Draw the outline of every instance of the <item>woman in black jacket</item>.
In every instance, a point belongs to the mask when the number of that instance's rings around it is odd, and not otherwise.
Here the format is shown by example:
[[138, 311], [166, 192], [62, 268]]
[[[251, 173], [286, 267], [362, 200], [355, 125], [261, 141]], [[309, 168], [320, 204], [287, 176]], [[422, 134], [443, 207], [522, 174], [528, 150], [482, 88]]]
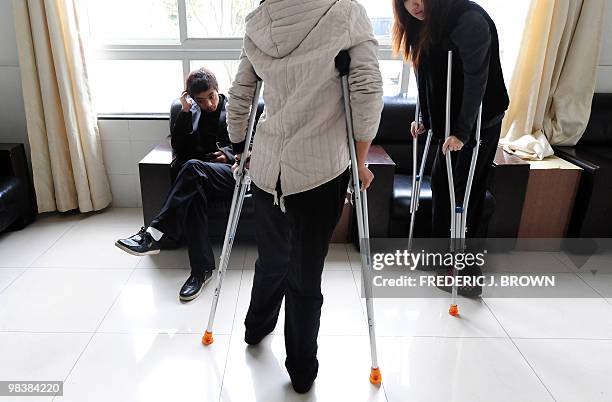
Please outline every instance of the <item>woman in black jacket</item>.
[[[434, 141], [438, 143], [432, 174], [432, 237], [441, 238], [450, 236], [450, 199], [445, 154], [452, 151], [455, 190], [458, 204], [463, 201], [472, 151], [475, 144], [475, 127], [480, 105], [483, 105], [481, 142], [469, 204], [467, 220], [468, 237], [484, 237], [487, 229], [481, 224], [487, 187], [487, 177], [492, 166], [500, 135], [502, 121], [509, 102], [500, 62], [499, 41], [495, 24], [485, 10], [474, 2], [466, 0], [394, 0], [393, 46], [396, 53], [403, 53], [405, 59], [411, 62], [416, 72], [423, 124], [411, 123], [411, 134], [417, 136], [432, 128]], [[453, 56], [450, 137], [445, 140], [447, 68], [449, 50], [453, 50]], [[480, 286], [459, 288], [461, 294], [475, 297], [481, 294]], [[462, 270], [461, 275], [481, 275], [480, 268], [475, 267]]]

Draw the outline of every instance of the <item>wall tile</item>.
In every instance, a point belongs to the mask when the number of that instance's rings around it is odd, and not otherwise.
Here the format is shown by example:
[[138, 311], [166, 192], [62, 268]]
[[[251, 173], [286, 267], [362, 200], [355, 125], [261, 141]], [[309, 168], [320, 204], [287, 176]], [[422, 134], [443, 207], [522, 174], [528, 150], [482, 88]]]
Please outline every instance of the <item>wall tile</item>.
[[138, 174], [138, 163], [152, 150], [160, 143], [157, 141], [133, 141], [131, 145], [132, 145], [132, 153], [130, 158], [131, 174]]
[[134, 171], [131, 165], [131, 155], [132, 155], [130, 142], [126, 141], [101, 141], [104, 157], [104, 161], [108, 174], [133, 174]]
[[16, 41], [16, 36], [14, 27], [13, 16], [12, 1], [4, 0], [0, 2], [0, 66], [18, 66], [18, 55]]
[[128, 122], [129, 126], [130, 139], [133, 141], [153, 141], [160, 142], [167, 137], [170, 133], [168, 120], [131, 120]]
[[109, 175], [109, 178], [113, 195], [112, 207], [132, 207], [136, 208], [138, 205], [135, 186], [134, 184], [135, 180], [134, 175]]
[[596, 92], [605, 93], [612, 93], [612, 65], [610, 66], [600, 66], [598, 70], [598, 79], [596, 88]]
[[98, 124], [101, 138], [102, 141], [130, 141], [129, 132], [129, 126], [127, 120], [98, 120]]

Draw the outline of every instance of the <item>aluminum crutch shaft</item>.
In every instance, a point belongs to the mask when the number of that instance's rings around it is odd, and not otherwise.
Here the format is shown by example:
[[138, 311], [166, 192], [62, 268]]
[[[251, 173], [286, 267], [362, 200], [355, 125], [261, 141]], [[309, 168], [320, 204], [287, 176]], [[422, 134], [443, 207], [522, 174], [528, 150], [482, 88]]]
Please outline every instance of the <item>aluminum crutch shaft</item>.
[[[417, 137], [413, 137], [413, 173], [411, 199], [410, 211], [411, 215], [408, 246], [408, 250], [411, 251], [413, 242], [415, 220], [419, 205], [421, 188], [424, 174], [425, 167], [433, 133], [431, 129], [428, 132], [426, 141], [421, 160], [420, 167], [417, 174], [417, 157], [418, 141]], [[420, 106], [420, 100], [418, 94], [417, 96], [415, 116], [415, 121], [418, 128], [422, 123], [422, 116]]]
[[350, 102], [350, 94], [348, 82], [348, 77], [350, 65], [350, 57], [347, 51], [341, 51], [338, 55], [335, 60], [336, 67], [340, 73], [345, 114], [352, 174], [351, 179], [354, 194], [357, 213], [358, 232], [360, 241], [360, 251], [362, 267], [362, 275], [366, 300], [371, 356], [372, 365], [371, 363], [370, 382], [374, 384], [380, 384], [382, 379], [377, 360], [377, 352], [372, 295], [370, 275], [371, 275], [371, 260], [369, 238], [369, 231], [367, 201], [367, 192], [360, 189], [355, 141], [353, 127], [352, 110]]
[[[412, 141], [413, 145], [412, 162], [413, 169], [411, 193], [410, 212], [411, 216], [409, 233], [408, 250], [412, 251], [412, 244], [414, 227], [416, 212], [418, 205], [417, 180], [417, 170], [418, 136], [413, 135]], [[420, 109], [419, 96], [417, 95], [415, 114], [415, 120], [416, 130], [420, 129]]]
[[[479, 109], [476, 127], [476, 141], [473, 149], [463, 201], [460, 206], [456, 201], [451, 152], [447, 150], [446, 157], [446, 164], [449, 190], [451, 214], [450, 243], [450, 251], [454, 253], [459, 252], [464, 252], [466, 245], [466, 231], [467, 213], [473, 180], [477, 163], [478, 154], [480, 143], [482, 112], [482, 103]], [[446, 108], [445, 131], [445, 141], [450, 137], [451, 123], [452, 70], [453, 58], [452, 49], [448, 54], [447, 79]], [[457, 286], [456, 282], [457, 270], [453, 264], [452, 273], [454, 278], [451, 293], [451, 304], [449, 310], [449, 315], [458, 316], [459, 312], [457, 304]]]
[[235, 173], [236, 181], [233, 195], [230, 210], [219, 266], [217, 277], [217, 283], [214, 292], [207, 328], [202, 338], [203, 345], [209, 345], [213, 343], [213, 327], [214, 321], [224, 277], [230, 257], [233, 243], [245, 195], [250, 183], [250, 177], [246, 168], [246, 162], [250, 148], [260, 94], [262, 85], [262, 81], [258, 79], [256, 83], [248, 124], [245, 141], [245, 149], [243, 153], [238, 167]]

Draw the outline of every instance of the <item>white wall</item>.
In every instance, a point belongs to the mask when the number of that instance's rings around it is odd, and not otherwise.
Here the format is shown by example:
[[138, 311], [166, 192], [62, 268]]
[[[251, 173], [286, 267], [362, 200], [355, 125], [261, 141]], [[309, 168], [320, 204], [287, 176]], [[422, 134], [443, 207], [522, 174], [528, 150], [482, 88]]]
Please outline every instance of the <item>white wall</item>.
[[0, 142], [13, 142], [24, 143], [26, 147], [26, 151], [29, 157], [29, 145], [27, 139], [27, 134], [20, 73], [13, 18], [12, 2], [8, 0], [0, 0]]
[[168, 120], [99, 120], [99, 126], [105, 163], [109, 177], [113, 199], [112, 205], [119, 207], [141, 207], [141, 196], [138, 169], [138, 162], [150, 151], [167, 137], [169, 133], [169, 125]]
[[612, 93], [612, 0], [607, 0], [607, 9], [605, 21], [604, 36], [602, 51], [598, 73], [598, 77], [597, 92], [601, 92]]

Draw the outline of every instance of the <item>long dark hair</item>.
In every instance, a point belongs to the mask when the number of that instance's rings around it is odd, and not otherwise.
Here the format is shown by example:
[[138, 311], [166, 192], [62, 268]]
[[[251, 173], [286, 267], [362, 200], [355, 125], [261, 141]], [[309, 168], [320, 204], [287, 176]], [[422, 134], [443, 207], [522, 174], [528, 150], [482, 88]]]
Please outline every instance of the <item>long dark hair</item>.
[[392, 45], [395, 55], [402, 54], [405, 61], [411, 61], [415, 67], [418, 67], [424, 54], [432, 44], [441, 40], [451, 3], [455, 0], [423, 0], [425, 20], [421, 21], [414, 17], [406, 10], [403, 0], [393, 0], [394, 21], [392, 31]]

